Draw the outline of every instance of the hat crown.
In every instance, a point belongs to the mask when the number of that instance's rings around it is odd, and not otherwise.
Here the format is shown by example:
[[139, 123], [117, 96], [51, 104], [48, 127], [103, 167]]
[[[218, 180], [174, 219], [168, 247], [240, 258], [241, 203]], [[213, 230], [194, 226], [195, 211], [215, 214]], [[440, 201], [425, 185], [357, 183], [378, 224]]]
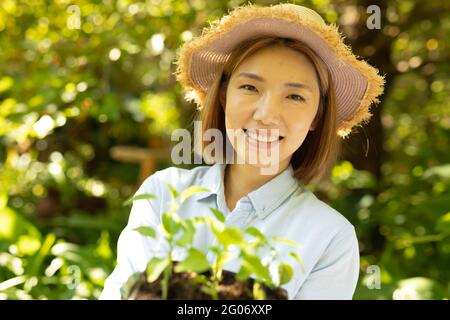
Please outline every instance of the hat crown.
[[290, 3], [282, 3], [284, 4], [280, 4], [273, 6], [274, 8], [278, 7], [284, 9], [297, 12], [300, 17], [309, 19], [320, 23], [325, 25], [326, 24], [322, 17], [315, 11], [309, 8], [302, 6]]
[[[224, 15], [219, 21], [220, 24], [224, 24], [232, 18], [233, 13], [237, 13], [241, 11], [251, 10], [254, 8], [259, 8], [265, 11], [260, 12], [265, 16], [268, 14], [270, 15], [270, 11], [274, 11], [279, 13], [283, 11], [287, 11], [289, 13], [295, 12], [300, 19], [304, 19], [326, 26], [326, 23], [323, 19], [317, 12], [312, 9], [302, 6], [290, 3], [283, 3], [281, 4], [273, 5], [266, 7], [261, 7], [253, 5], [246, 6], [234, 9], [232, 14]], [[258, 18], [258, 14], [253, 13], [252, 17], [248, 19]]]

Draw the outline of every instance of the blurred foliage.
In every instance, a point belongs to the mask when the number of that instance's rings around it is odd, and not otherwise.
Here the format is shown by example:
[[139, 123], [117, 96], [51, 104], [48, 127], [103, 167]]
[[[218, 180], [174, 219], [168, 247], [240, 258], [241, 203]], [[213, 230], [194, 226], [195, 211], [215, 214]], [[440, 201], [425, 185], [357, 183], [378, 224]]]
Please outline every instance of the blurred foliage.
[[[174, 128], [191, 126], [193, 106], [185, 103], [180, 86], [175, 81], [173, 60], [180, 45], [201, 33], [202, 28], [243, 1], [167, 0], [138, 1], [124, 0], [66, 0], [50, 1], [1, 0], [0, 8], [0, 299], [90, 299], [99, 297], [106, 276], [114, 269], [117, 238], [128, 218], [129, 210], [121, 204], [138, 187], [139, 163], [120, 162], [110, 156], [110, 148], [119, 145], [131, 145], [157, 149], [170, 144], [170, 134]], [[377, 66], [387, 76], [386, 91], [373, 122], [379, 119], [381, 127], [366, 134], [376, 154], [356, 160], [350, 157], [344, 158], [333, 169], [330, 179], [312, 188], [356, 225], [361, 251], [361, 273], [355, 299], [448, 299], [450, 292], [450, 108], [449, 57], [450, 19], [446, 2], [378, 1], [382, 9], [381, 30], [368, 30], [365, 25], [366, 9], [371, 3], [365, 1], [335, 0], [296, 1], [314, 8], [330, 23], [338, 23], [356, 52]], [[369, 289], [370, 275], [365, 271], [375, 264], [381, 271], [381, 289]], [[357, 133], [350, 149], [359, 154], [365, 154], [360, 141], [366, 138]], [[172, 165], [168, 157], [157, 162], [157, 170]], [[275, 3], [270, 1], [254, 1], [261, 5]], [[79, 30], [75, 17], [79, 10]]]

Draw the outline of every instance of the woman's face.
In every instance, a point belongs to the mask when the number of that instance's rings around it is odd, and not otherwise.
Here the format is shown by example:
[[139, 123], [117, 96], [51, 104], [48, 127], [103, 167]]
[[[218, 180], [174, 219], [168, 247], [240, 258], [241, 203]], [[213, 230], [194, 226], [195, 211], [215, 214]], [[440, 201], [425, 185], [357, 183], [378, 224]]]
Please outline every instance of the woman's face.
[[[313, 121], [318, 110], [319, 98], [319, 86], [314, 66], [303, 54], [283, 46], [277, 45], [261, 49], [244, 59], [232, 74], [226, 91], [225, 112], [225, 124], [230, 141], [238, 157], [242, 159], [247, 163], [261, 167], [260, 161], [249, 163], [249, 154], [263, 154], [272, 156], [276, 153], [278, 164], [287, 166], [293, 154], [302, 144], [309, 130], [313, 130], [315, 125]], [[233, 132], [234, 137], [230, 137], [229, 132]]]

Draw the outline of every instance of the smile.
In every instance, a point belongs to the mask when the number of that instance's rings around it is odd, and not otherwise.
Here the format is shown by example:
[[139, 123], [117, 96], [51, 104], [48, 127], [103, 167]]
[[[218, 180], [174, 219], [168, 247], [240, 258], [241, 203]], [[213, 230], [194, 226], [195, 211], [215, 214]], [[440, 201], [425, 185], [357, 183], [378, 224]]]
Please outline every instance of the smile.
[[249, 130], [244, 128], [243, 130], [245, 134], [247, 140], [250, 145], [263, 149], [267, 149], [271, 148], [284, 138], [283, 136], [269, 135], [265, 135], [258, 132], [258, 133], [253, 130]]
[[275, 135], [268, 135], [267, 132], [269, 130], [261, 130], [249, 129], [243, 128], [243, 130], [248, 137], [256, 141], [261, 142], [268, 143], [278, 141], [283, 139], [284, 137], [283, 136]]

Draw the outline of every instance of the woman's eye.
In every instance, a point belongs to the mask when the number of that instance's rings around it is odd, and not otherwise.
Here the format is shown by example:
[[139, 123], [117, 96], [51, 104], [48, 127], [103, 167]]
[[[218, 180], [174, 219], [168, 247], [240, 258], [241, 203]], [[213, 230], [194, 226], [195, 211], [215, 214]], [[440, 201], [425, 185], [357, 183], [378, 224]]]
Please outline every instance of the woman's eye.
[[305, 100], [302, 96], [294, 94], [292, 94], [287, 97], [290, 98], [294, 100], [304, 102]]
[[255, 89], [257, 88], [252, 85], [245, 84], [247, 85], [243, 85], [238, 88], [243, 89], [244, 89], [252, 91], [258, 91]]

